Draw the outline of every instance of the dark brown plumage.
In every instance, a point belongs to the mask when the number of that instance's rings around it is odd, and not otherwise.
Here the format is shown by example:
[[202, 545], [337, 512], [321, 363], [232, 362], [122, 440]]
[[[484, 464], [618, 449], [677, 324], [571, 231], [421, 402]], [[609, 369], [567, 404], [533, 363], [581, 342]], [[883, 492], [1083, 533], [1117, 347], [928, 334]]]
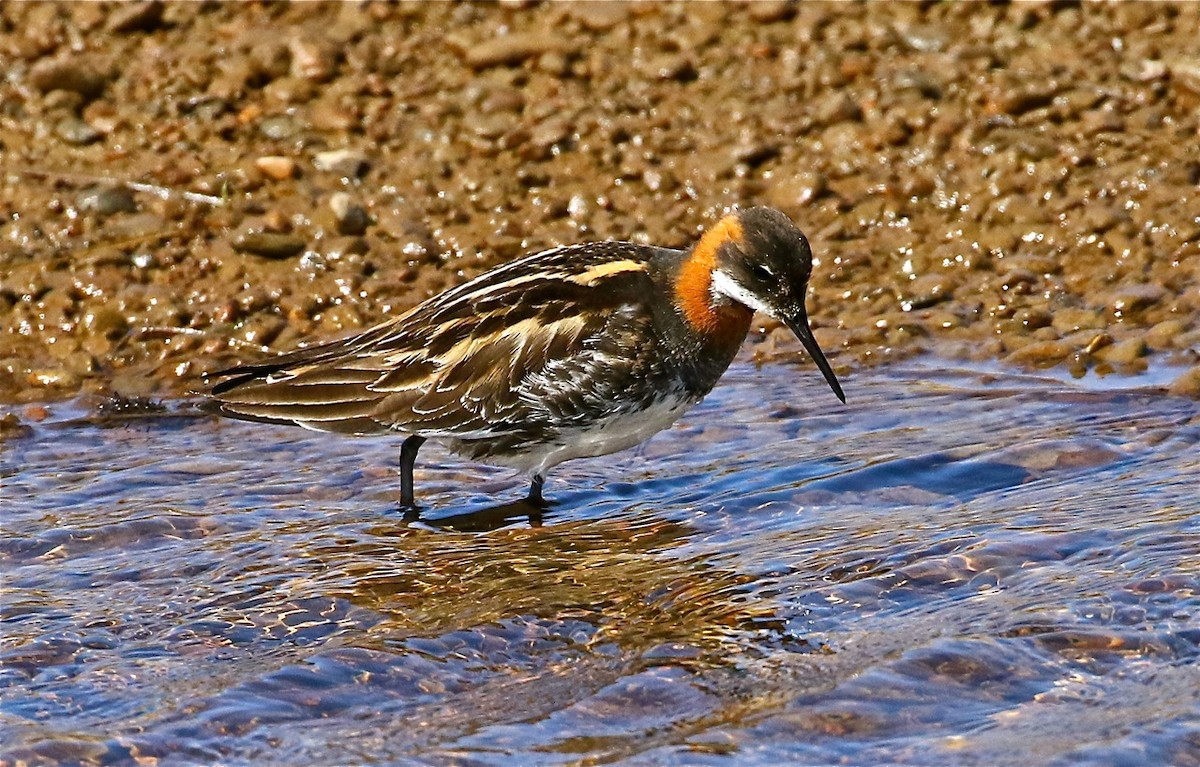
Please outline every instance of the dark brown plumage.
[[788, 324], [799, 336], [839, 397], [845, 398], [808, 328], [803, 299], [812, 261], [807, 241], [781, 212], [756, 207], [721, 220], [688, 252], [612, 241], [556, 248], [507, 263], [359, 335], [302, 349], [259, 363], [221, 371], [211, 393], [223, 415], [353, 434], [399, 431], [410, 435], [402, 451], [402, 503], [412, 504], [412, 464], [424, 439], [436, 438], [466, 457], [521, 469], [532, 476], [530, 499], [540, 502], [544, 472], [566, 459], [607, 454], [637, 444], [671, 423], [712, 389], [745, 338], [754, 310], [763, 310]]

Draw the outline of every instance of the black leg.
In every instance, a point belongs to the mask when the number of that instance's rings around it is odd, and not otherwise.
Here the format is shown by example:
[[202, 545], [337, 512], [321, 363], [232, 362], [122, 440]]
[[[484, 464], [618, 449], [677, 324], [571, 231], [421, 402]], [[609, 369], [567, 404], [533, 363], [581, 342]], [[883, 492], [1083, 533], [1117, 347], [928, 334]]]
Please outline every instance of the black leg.
[[415, 461], [419, 450], [426, 438], [416, 435], [411, 435], [404, 440], [401, 449], [401, 505], [405, 507], [415, 507], [413, 473]]
[[526, 501], [532, 505], [543, 506], [544, 504], [542, 493], [544, 482], [544, 476], [540, 474], [534, 474], [531, 479], [531, 486]]

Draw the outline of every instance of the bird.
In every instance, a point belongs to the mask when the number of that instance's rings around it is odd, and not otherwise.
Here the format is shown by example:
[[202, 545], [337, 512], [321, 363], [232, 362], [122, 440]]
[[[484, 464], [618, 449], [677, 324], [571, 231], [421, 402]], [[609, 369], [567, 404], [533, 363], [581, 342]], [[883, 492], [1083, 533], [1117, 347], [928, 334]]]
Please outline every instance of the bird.
[[805, 301], [813, 260], [809, 241], [786, 214], [769, 207], [751, 207], [726, 213], [688, 248], [680, 249], [616, 241], [602, 241], [551, 248], [502, 264], [358, 334], [305, 347], [263, 361], [216, 371], [208, 395], [220, 415], [354, 435], [396, 432], [405, 435], [400, 451], [401, 507], [416, 508], [412, 470], [423, 442], [437, 440], [461, 457], [522, 471], [529, 476], [528, 504], [544, 506], [543, 487], [548, 470], [570, 459], [601, 456], [636, 446], [672, 424], [712, 390], [749, 333], [755, 311], [784, 323], [798, 338], [836, 396], [845, 404], [845, 393], [810, 328]]

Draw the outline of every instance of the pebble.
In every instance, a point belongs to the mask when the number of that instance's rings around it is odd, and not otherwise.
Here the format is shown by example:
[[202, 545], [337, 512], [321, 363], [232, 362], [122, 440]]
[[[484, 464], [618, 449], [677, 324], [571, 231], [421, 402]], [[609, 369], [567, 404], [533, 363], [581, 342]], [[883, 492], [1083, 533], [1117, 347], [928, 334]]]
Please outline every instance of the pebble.
[[944, 275], [935, 273], [920, 276], [902, 285], [899, 294], [902, 309], [907, 312], [927, 308], [953, 297], [953, 291]]
[[597, 32], [606, 31], [624, 22], [628, 19], [631, 10], [627, 2], [615, 0], [592, 0], [594, 1], [572, 3], [568, 5], [570, 16], [578, 21], [586, 29]]
[[934, 53], [942, 51], [946, 45], [946, 32], [938, 26], [917, 24], [909, 27], [902, 32], [902, 38], [909, 48], [920, 53]]
[[932, 99], [939, 99], [942, 95], [942, 86], [932, 75], [925, 71], [914, 69], [908, 69], [900, 72], [895, 76], [894, 87], [898, 90], [908, 89], [917, 91], [924, 97]]
[[1163, 286], [1152, 283], [1141, 283], [1125, 286], [1110, 294], [1108, 301], [1108, 305], [1117, 316], [1125, 316], [1132, 312], [1136, 312], [1161, 302], [1165, 299], [1167, 292]]
[[1101, 313], [1095, 310], [1078, 308], [1061, 308], [1053, 313], [1051, 324], [1055, 330], [1064, 335], [1082, 329], [1103, 329], [1107, 323]]
[[33, 370], [29, 373], [28, 380], [30, 384], [47, 387], [75, 388], [80, 384], [79, 376], [64, 369], [51, 369], [46, 368]]
[[296, 122], [291, 117], [284, 115], [278, 115], [265, 118], [258, 123], [258, 130], [266, 137], [273, 140], [285, 140], [295, 135], [298, 129]]
[[174, 228], [162, 215], [148, 211], [144, 211], [124, 215], [106, 223], [105, 229], [106, 235], [117, 241], [128, 241], [137, 240], [168, 233]]
[[103, 134], [81, 119], [71, 116], [60, 120], [55, 126], [54, 133], [65, 142], [74, 145], [87, 145], [97, 142], [102, 138]]
[[1168, 63], [1166, 67], [1170, 74], [1172, 82], [1182, 89], [1189, 91], [1193, 94], [1200, 95], [1200, 59], [1180, 59]]
[[284, 180], [292, 177], [296, 170], [296, 164], [294, 160], [286, 157], [275, 155], [261, 156], [255, 160], [255, 167], [267, 177], [277, 180]]
[[84, 190], [76, 197], [76, 204], [81, 211], [93, 212], [101, 216], [107, 216], [119, 213], [129, 213], [136, 212], [138, 207], [132, 192], [126, 186], [94, 186]]
[[529, 59], [538, 57], [545, 53], [557, 51], [562, 48], [559, 38], [549, 32], [544, 33], [514, 33], [468, 46], [463, 52], [464, 61], [473, 69], [483, 69], [503, 65], [510, 66], [519, 64]]
[[1024, 307], [1014, 312], [1013, 319], [1020, 323], [1023, 327], [1033, 330], [1049, 327], [1052, 321], [1052, 317], [1049, 312], [1039, 307]]
[[1084, 114], [1082, 120], [1083, 129], [1087, 134], [1121, 132], [1125, 130], [1126, 123], [1123, 117], [1108, 107], [1090, 111]]
[[1200, 399], [1200, 366], [1194, 366], [1173, 380], [1168, 388], [1168, 392], [1173, 395], [1180, 396], [1185, 396]]
[[988, 103], [989, 112], [1017, 116], [1025, 113], [1051, 104], [1057, 92], [1057, 84], [1049, 80], [1029, 82], [1023, 86], [1014, 86], [994, 96]]
[[338, 234], [354, 236], [363, 235], [370, 223], [370, 219], [365, 209], [353, 200], [347, 192], [336, 192], [331, 197], [329, 203], [337, 222]]
[[1112, 364], [1125, 365], [1131, 364], [1145, 356], [1147, 349], [1145, 340], [1139, 337], [1121, 341], [1106, 347], [1098, 351], [1096, 356], [1101, 359]]
[[1146, 332], [1145, 339], [1148, 346], [1156, 350], [1165, 350], [1174, 348], [1177, 341], [1187, 329], [1187, 325], [1184, 321], [1177, 319], [1169, 319], [1158, 323], [1152, 327]]
[[314, 167], [318, 170], [326, 172], [335, 172], [345, 178], [358, 178], [366, 172], [370, 165], [368, 158], [363, 152], [348, 148], [344, 148], [317, 153], [313, 160]]
[[289, 43], [288, 47], [291, 54], [290, 72], [293, 76], [314, 82], [324, 82], [330, 79], [335, 72], [336, 56], [332, 47], [313, 40], [301, 38], [294, 38]]
[[29, 426], [21, 422], [19, 416], [12, 412], [5, 412], [0, 415], [0, 440], [12, 439], [24, 437], [33, 433], [33, 429]]
[[107, 24], [108, 31], [119, 33], [150, 31], [158, 27], [162, 20], [164, 7], [162, 0], [150, 0], [146, 2], [136, 2], [120, 4], [114, 7]]
[[370, 251], [370, 244], [364, 237], [352, 235], [346, 235], [335, 237], [329, 237], [324, 240], [324, 255], [329, 259], [343, 258], [352, 255], [362, 255]]
[[767, 199], [770, 204], [786, 211], [804, 207], [822, 195], [827, 190], [827, 181], [823, 174], [812, 171], [801, 171], [794, 174], [781, 174], [767, 190]]
[[1067, 357], [1073, 350], [1066, 344], [1060, 341], [1040, 341], [1027, 344], [1008, 355], [1005, 359], [1007, 363], [1041, 368], [1050, 367], [1057, 364]]
[[825, 125], [830, 125], [844, 122], [861, 120], [863, 113], [859, 105], [849, 94], [841, 93], [829, 93], [815, 105], [814, 111], [818, 123]]
[[232, 244], [235, 250], [274, 259], [282, 259], [296, 255], [304, 249], [306, 244], [305, 240], [298, 235], [274, 232], [244, 232], [234, 237]]
[[97, 61], [90, 58], [74, 56], [50, 59], [43, 59], [31, 67], [28, 77], [30, 84], [36, 89], [44, 93], [54, 90], [62, 90], [74, 92], [88, 99], [96, 98], [103, 92], [110, 78], [107, 72], [102, 71]]
[[755, 21], [761, 24], [771, 23], [788, 19], [794, 15], [796, 10], [795, 5], [789, 0], [757, 0], [744, 6], [745, 12]]
[[1114, 339], [1109, 333], [1100, 333], [1091, 337], [1082, 349], [1088, 354], [1094, 354], [1100, 350], [1114, 344]]
[[324, 131], [344, 131], [352, 127], [356, 121], [356, 116], [347, 107], [338, 100], [327, 96], [316, 98], [308, 106], [308, 121], [314, 129]]
[[81, 351], [76, 351], [66, 356], [63, 361], [65, 370], [69, 373], [81, 378], [89, 376], [97, 372], [99, 368], [97, 361], [91, 354]]
[[129, 330], [129, 324], [125, 316], [112, 306], [102, 306], [90, 309], [84, 314], [83, 321], [84, 328], [92, 333], [114, 339], [123, 335]]

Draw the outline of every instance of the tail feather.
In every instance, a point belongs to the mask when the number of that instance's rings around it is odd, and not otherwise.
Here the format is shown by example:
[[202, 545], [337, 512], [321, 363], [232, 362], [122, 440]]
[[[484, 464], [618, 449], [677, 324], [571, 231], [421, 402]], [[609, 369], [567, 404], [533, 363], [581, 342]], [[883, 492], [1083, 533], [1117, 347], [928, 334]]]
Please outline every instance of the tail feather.
[[298, 425], [318, 430], [361, 434], [387, 430], [388, 426], [371, 416], [384, 395], [373, 391], [368, 386], [379, 378], [380, 371], [318, 365], [324, 355], [316, 350], [303, 350], [308, 353], [287, 355], [267, 362], [230, 368], [216, 373], [210, 377], [226, 379], [214, 385], [209, 392], [218, 413], [234, 418], [261, 422]]

